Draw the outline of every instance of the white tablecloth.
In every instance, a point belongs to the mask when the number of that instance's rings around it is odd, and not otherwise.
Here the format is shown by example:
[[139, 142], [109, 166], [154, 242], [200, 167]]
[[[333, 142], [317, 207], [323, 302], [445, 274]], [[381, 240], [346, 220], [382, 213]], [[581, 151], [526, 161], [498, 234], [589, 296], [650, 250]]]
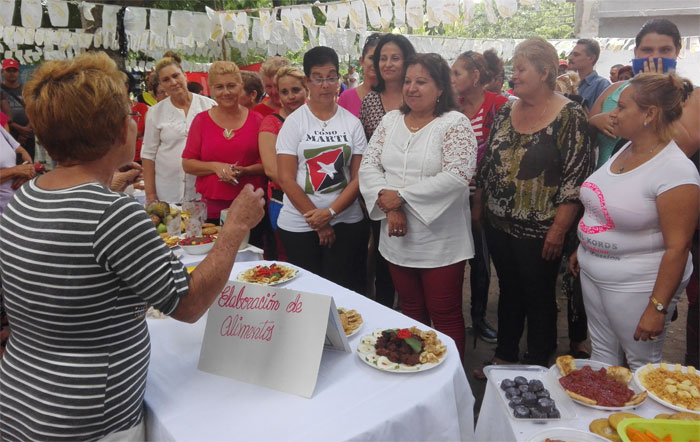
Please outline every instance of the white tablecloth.
[[[149, 319], [152, 349], [146, 392], [148, 440], [195, 441], [246, 440], [392, 440], [473, 440], [473, 414], [474, 400], [453, 340], [440, 333], [440, 338], [448, 347], [448, 356], [442, 364], [425, 372], [404, 374], [382, 372], [363, 363], [355, 353], [360, 337], [378, 328], [421, 326], [409, 318], [304, 270], [299, 276], [284, 286], [309, 292], [332, 295], [337, 306], [355, 309], [363, 315], [364, 323], [360, 332], [349, 340], [353, 353], [345, 353], [329, 350], [324, 351], [315, 392], [311, 400], [199, 371], [197, 367], [206, 318], [191, 326], [171, 319]], [[265, 262], [236, 263], [232, 272], [233, 276], [247, 267]]]
[[[524, 420], [515, 421], [507, 416], [503, 406], [500, 402], [502, 400], [497, 389], [492, 383], [488, 382], [476, 426], [475, 435], [476, 440], [483, 441], [528, 441], [530, 437], [548, 427], [565, 427], [588, 431], [589, 425], [593, 420], [600, 418], [607, 418], [613, 411], [598, 410], [575, 403], [571, 404], [575, 410], [576, 415], [575, 419], [540, 423]], [[661, 413], [675, 413], [676, 411], [663, 406], [648, 397], [641, 405], [634, 409], [625, 411], [636, 414], [645, 418], [652, 418]], [[522, 375], [528, 377], [527, 372]], [[493, 424], [498, 421], [498, 425]]]

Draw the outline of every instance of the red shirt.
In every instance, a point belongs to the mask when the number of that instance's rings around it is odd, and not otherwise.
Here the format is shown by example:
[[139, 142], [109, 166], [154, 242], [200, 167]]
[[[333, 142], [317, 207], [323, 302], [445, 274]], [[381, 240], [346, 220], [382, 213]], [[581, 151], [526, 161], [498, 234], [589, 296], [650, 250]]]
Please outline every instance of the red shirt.
[[477, 159], [477, 163], [479, 164], [483, 155], [492, 125], [496, 114], [502, 105], [508, 101], [507, 97], [494, 93], [488, 91], [484, 91], [484, 101], [482, 105], [475, 115], [470, 119], [477, 141], [478, 148]]
[[[238, 163], [239, 166], [249, 166], [261, 162], [258, 146], [258, 132], [263, 117], [257, 112], [249, 111], [245, 122], [242, 127], [234, 131], [234, 136], [228, 140], [223, 136], [223, 128], [217, 125], [211, 118], [207, 110], [198, 114], [194, 119], [189, 130], [186, 146], [182, 155], [182, 159], [194, 159], [207, 162], [214, 161], [232, 164]], [[204, 198], [228, 201], [235, 199], [244, 185], [250, 183], [256, 188], [266, 188], [266, 179], [263, 175], [240, 177], [238, 186], [220, 181], [215, 173], [205, 176], [197, 176], [196, 181], [196, 189]]]
[[270, 101], [269, 97], [268, 99], [266, 99], [262, 102], [256, 105], [253, 109], [254, 111], [259, 113], [264, 117], [271, 114], [279, 111], [279, 109], [273, 109], [266, 104]]
[[136, 141], [134, 161], [141, 161], [140, 153], [142, 148], [143, 140], [143, 136], [145, 129], [146, 114], [149, 108], [149, 106], [141, 102], [137, 102], [131, 109], [131, 113], [138, 113], [140, 116], [133, 115], [132, 117], [137, 123], [137, 133], [138, 133]]
[[0, 112], [0, 127], [1, 125], [4, 129], [7, 124], [9, 120], [9, 119], [4, 113]]
[[[264, 117], [260, 127], [259, 132], [268, 132], [278, 136], [283, 124], [283, 120], [274, 115], [271, 114]], [[271, 199], [271, 192], [274, 188], [274, 190], [281, 190], [281, 188], [274, 183], [274, 181], [270, 180], [269, 183], [268, 195]]]

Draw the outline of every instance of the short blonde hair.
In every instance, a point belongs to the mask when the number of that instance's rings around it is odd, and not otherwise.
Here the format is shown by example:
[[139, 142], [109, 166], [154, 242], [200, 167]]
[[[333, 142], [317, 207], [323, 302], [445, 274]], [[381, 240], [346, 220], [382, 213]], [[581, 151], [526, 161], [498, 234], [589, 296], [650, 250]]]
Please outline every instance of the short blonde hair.
[[292, 66], [284, 66], [278, 70], [274, 77], [274, 82], [275, 86], [279, 88], [279, 79], [283, 77], [288, 76], [292, 77], [300, 81], [304, 88], [308, 91], [306, 76], [303, 71], [299, 69]]
[[159, 74], [162, 69], [168, 66], [175, 65], [181, 72], [185, 73], [181, 66], [182, 59], [173, 51], [169, 51], [164, 54], [164, 57], [159, 60], [156, 64], [155, 69], [156, 74], [159, 79]]
[[209, 85], [211, 86], [214, 78], [218, 76], [225, 75], [234, 75], [238, 81], [241, 85], [243, 82], [242, 76], [238, 67], [235, 63], [228, 61], [217, 61], [210, 66], [208, 78]]
[[513, 60], [521, 57], [527, 60], [541, 73], [547, 72], [547, 77], [546, 81], [548, 86], [551, 90], [555, 89], [558, 70], [558, 55], [555, 48], [547, 41], [538, 37], [533, 37], [522, 42], [515, 47], [513, 56]]
[[289, 66], [291, 64], [289, 60], [279, 56], [274, 56], [269, 58], [262, 64], [259, 72], [262, 77], [272, 78], [275, 76], [279, 69], [285, 66]]
[[54, 161], [60, 163], [68, 161], [89, 162], [104, 156], [123, 133], [125, 120], [130, 114], [130, 101], [124, 86], [125, 75], [117, 69], [116, 63], [103, 52], [84, 54], [70, 60], [45, 62], [37, 69], [32, 78], [25, 86], [23, 92], [27, 115], [32, 124], [37, 137]]

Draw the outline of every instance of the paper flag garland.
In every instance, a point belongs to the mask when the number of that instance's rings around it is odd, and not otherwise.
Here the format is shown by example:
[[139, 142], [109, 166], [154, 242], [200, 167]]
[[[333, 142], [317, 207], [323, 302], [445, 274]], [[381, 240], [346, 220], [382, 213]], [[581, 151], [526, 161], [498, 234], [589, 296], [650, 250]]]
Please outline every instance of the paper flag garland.
[[120, 8], [119, 6], [109, 5], [103, 5], [102, 20], [102, 27], [104, 32], [112, 34], [116, 34], [117, 30], [117, 14]]
[[271, 15], [271, 10], [260, 10], [259, 13], [261, 23], [262, 35], [263, 41], [269, 41], [271, 37], [273, 25], [273, 19]]
[[508, 18], [514, 15], [517, 11], [518, 7], [517, 0], [495, 0], [497, 9], [499, 13], [502, 18]]
[[[15, 0], [0, 0], [0, 26], [11, 26], [14, 13], [15, 9]], [[7, 39], [4, 40], [7, 41]]]
[[248, 41], [249, 31], [248, 15], [244, 12], [239, 12], [236, 16], [236, 24], [234, 36], [234, 40], [239, 43], [244, 43]]
[[391, 0], [379, 0], [379, 4], [381, 27], [383, 29], [388, 29], [391, 23], [393, 16], [393, 6]]
[[168, 15], [169, 11], [165, 10], [156, 9], [152, 9], [148, 11], [150, 16], [149, 24], [150, 24], [149, 28], [153, 34], [163, 39], [167, 34], [168, 20]]
[[[350, 25], [350, 29], [357, 33], [362, 34], [366, 32], [367, 26], [365, 6], [365, 2], [361, 0], [357, 0], [350, 3], [349, 18]], [[396, 0], [399, 1], [404, 1], [402, 0]]]
[[394, 0], [394, 25], [398, 27], [405, 26], [406, 22], [406, 0]]
[[43, 12], [41, 2], [41, 0], [22, 0], [20, 9], [21, 13], [21, 20], [23, 28], [33, 28], [35, 29], [41, 27], [41, 24]]
[[68, 25], [69, 19], [69, 14], [68, 3], [64, 1], [54, 0], [47, 0], [47, 4], [46, 4], [49, 17], [52, 25], [56, 27], [64, 27]]
[[139, 35], [143, 33], [146, 28], [146, 16], [147, 10], [143, 8], [132, 7], [128, 7], [125, 14], [124, 19], [125, 32], [129, 34]]
[[457, 22], [459, 17], [459, 0], [445, 0], [443, 7], [443, 12], [441, 20], [443, 24], [447, 25], [451, 25]]
[[407, 25], [413, 28], [420, 28], [423, 26], [424, 18], [423, 4], [422, 0], [407, 0], [406, 9]]
[[475, 8], [474, 0], [462, 0], [463, 18], [463, 23], [468, 25], [471, 21], [473, 17], [474, 13], [474, 6]]
[[378, 4], [378, 0], [364, 0], [368, 21], [370, 25], [375, 28], [379, 28], [381, 25], [381, 18]]

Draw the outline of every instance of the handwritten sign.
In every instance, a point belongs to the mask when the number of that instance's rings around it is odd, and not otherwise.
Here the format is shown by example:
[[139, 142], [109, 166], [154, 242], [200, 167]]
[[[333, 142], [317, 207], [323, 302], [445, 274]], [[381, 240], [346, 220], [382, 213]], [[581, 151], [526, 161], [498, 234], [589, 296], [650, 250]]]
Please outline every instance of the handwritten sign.
[[203, 371], [310, 398], [315, 388], [322, 354], [324, 347], [349, 352], [349, 346], [337, 313], [333, 298], [329, 296], [279, 288], [229, 281], [209, 310], [198, 368]]

